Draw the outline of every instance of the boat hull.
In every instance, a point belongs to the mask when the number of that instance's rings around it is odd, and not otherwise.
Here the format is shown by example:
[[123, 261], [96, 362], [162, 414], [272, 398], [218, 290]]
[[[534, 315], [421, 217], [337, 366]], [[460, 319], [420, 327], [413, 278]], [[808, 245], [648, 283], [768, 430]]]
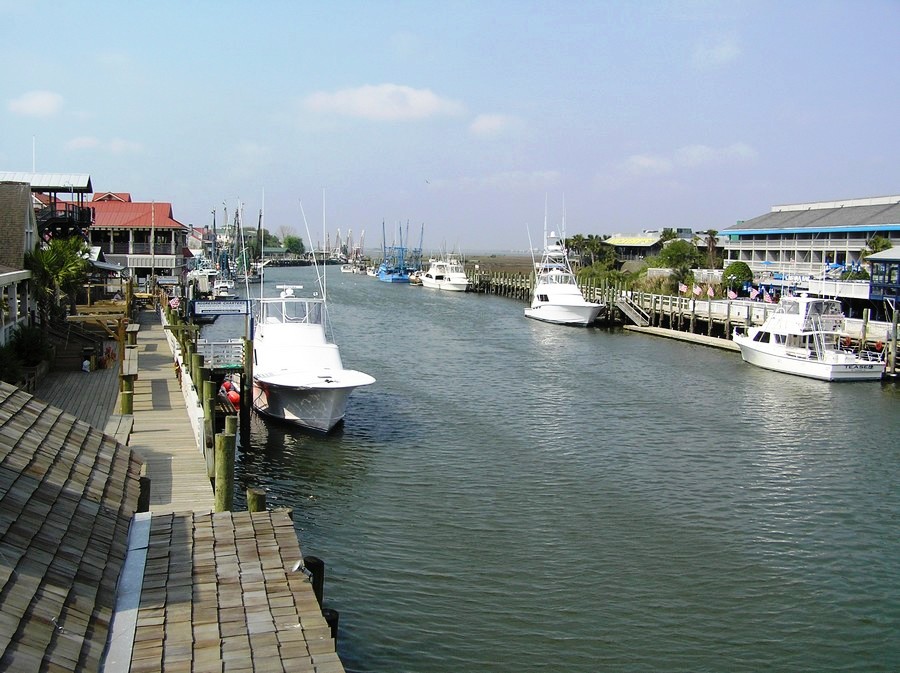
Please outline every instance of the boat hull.
[[379, 281], [391, 283], [404, 283], [408, 284], [410, 281], [409, 275], [404, 273], [384, 273], [380, 272], [376, 275]]
[[355, 388], [373, 383], [376, 379], [366, 374], [352, 370], [343, 370], [339, 375], [340, 379], [317, 377], [323, 380], [318, 383], [294, 385], [285, 382], [286, 377], [282, 375], [277, 377], [254, 377], [253, 386], [253, 406], [259, 413], [316, 431], [326, 433], [331, 430], [344, 418], [349, 397]]
[[745, 336], [736, 335], [733, 340], [740, 347], [742, 358], [746, 363], [770, 370], [825, 381], [858, 381], [881, 380], [884, 364], [876, 360], [863, 360], [849, 353], [843, 357], [835, 358], [834, 362], [792, 356], [782, 352], [778, 352]]
[[422, 283], [423, 287], [433, 289], [448, 291], [454, 291], [465, 292], [468, 287], [468, 279], [456, 281], [448, 280], [436, 280], [423, 276], [422, 279]]
[[588, 326], [594, 322], [602, 309], [602, 305], [586, 302], [582, 304], [568, 304], [550, 303], [533, 306], [524, 310], [526, 317], [550, 323], [577, 326]]

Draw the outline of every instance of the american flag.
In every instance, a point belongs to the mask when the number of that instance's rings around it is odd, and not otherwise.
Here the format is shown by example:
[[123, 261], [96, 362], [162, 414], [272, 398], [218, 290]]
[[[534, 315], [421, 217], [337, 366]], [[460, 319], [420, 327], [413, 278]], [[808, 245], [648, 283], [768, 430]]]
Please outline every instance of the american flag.
[[684, 284], [680, 282], [678, 288], [680, 293], [684, 293], [688, 291], [688, 287]]
[[713, 289], [711, 285], [708, 285], [707, 292], [707, 294], [709, 298], [713, 298], [715, 294]]
[[750, 292], [750, 299], [753, 300], [759, 295], [759, 291], [757, 289], [753, 288]]
[[737, 296], [738, 296], [736, 292], [732, 290], [728, 290], [727, 294], [728, 298], [732, 300], [737, 298]]
[[764, 292], [763, 294], [763, 298], [764, 302], [769, 303], [773, 303], [773, 300], [771, 296], [768, 292]]
[[173, 309], [177, 309], [180, 305], [180, 301], [179, 297], [173, 297], [169, 302], [169, 306]]
[[696, 296], [700, 296], [701, 292], [701, 288], [697, 285], [696, 284], [693, 288], [693, 294]]

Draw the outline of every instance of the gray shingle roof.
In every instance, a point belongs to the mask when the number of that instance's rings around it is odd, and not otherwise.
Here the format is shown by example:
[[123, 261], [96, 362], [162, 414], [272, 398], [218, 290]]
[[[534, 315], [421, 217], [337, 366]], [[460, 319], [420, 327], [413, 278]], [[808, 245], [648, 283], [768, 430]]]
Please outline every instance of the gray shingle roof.
[[796, 230], [872, 230], [882, 230], [888, 227], [900, 230], [900, 202], [891, 204], [864, 205], [824, 208], [813, 208], [802, 210], [782, 210], [768, 213], [732, 226], [724, 230], [722, 234], [732, 234], [746, 231], [750, 233], [768, 231], [777, 231], [787, 233]]
[[0, 382], [0, 670], [99, 670], [115, 602], [116, 585], [126, 552], [128, 527], [137, 504], [141, 461], [130, 449], [82, 421], [10, 385]]

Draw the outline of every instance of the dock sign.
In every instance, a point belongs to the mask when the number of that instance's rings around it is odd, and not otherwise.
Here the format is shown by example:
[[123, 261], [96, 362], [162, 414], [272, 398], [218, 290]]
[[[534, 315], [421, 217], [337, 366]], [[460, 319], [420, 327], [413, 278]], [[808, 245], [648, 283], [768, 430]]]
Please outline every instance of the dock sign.
[[204, 315], [247, 315], [250, 311], [250, 304], [249, 300], [195, 300], [193, 303], [193, 313], [195, 316]]

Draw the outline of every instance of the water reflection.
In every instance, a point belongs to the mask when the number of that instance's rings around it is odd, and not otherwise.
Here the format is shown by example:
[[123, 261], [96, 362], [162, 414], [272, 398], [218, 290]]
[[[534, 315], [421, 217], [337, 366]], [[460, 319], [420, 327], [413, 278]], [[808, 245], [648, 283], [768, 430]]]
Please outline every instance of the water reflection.
[[341, 433], [324, 438], [254, 417], [253, 441], [236, 470], [244, 485], [266, 484], [275, 502], [292, 506], [304, 551], [326, 558], [329, 570], [326, 598], [341, 614], [340, 654], [348, 671], [473, 671], [720, 670], [739, 671], [890, 670], [900, 653], [892, 628], [900, 601], [900, 540], [892, 533], [900, 507], [900, 424], [896, 423], [897, 388], [875, 384], [826, 384], [767, 372], [744, 364], [738, 354], [629, 333], [557, 327], [525, 319], [522, 303], [495, 297], [440, 294], [345, 274], [329, 287], [336, 336], [347, 364], [372, 374], [378, 383], [353, 395]]

